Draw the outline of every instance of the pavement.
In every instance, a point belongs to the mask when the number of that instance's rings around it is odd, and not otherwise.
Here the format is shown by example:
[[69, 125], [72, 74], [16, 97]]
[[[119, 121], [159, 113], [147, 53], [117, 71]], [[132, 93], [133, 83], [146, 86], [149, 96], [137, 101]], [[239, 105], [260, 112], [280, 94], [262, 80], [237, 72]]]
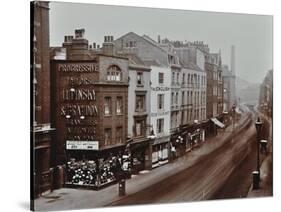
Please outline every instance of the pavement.
[[[151, 186], [175, 174], [188, 168], [201, 161], [203, 157], [217, 149], [223, 145], [233, 137], [232, 128], [232, 124], [226, 128], [225, 132], [220, 132], [217, 136], [209, 138], [198, 147], [195, 149], [187, 153], [183, 156], [163, 166], [150, 170], [146, 170], [126, 181], [126, 196], [122, 197], [118, 197], [118, 184], [113, 185], [98, 191], [81, 189], [62, 188], [54, 191], [35, 200], [35, 210], [45, 211], [56, 210], [66, 210], [77, 209], [94, 208], [106, 206], [118, 201], [128, 196]], [[240, 119], [237, 126], [242, 125], [246, 120], [246, 116]], [[237, 131], [243, 128], [241, 127], [237, 127]]]
[[258, 197], [262, 197], [273, 196], [273, 178], [272, 153], [272, 119], [268, 119], [270, 118], [261, 115], [262, 119], [270, 124], [269, 136], [268, 138], [269, 150], [267, 154], [264, 158], [260, 167], [260, 188], [255, 190], [253, 190], [253, 186], [252, 184], [250, 188], [247, 197], [254, 198]]

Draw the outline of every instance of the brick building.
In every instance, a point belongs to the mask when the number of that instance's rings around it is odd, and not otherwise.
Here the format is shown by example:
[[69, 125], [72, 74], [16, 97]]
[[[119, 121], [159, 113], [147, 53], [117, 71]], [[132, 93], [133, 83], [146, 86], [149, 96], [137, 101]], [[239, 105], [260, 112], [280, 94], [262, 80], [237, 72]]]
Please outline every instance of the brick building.
[[50, 103], [50, 76], [49, 53], [49, 2], [38, 2], [31, 2], [31, 44], [33, 44], [31, 63], [31, 74], [33, 78], [32, 88], [33, 94], [33, 103], [32, 107], [33, 117], [31, 129], [31, 135], [32, 141], [31, 145], [32, 149], [31, 153], [32, 171], [33, 180], [31, 188], [31, 200], [52, 189], [52, 179], [53, 177], [55, 164], [51, 156], [53, 151], [52, 147], [54, 142], [53, 138], [54, 130], [51, 126]]
[[75, 36], [65, 36], [65, 41], [62, 46], [66, 49], [66, 59], [54, 59], [51, 61], [52, 67], [52, 80], [53, 86], [52, 95], [54, 103], [52, 108], [53, 122], [57, 129], [56, 163], [60, 165], [67, 164], [66, 169], [65, 184], [71, 186], [88, 186], [98, 188], [113, 182], [117, 179], [118, 172], [124, 161], [124, 155], [129, 155], [130, 153], [126, 151], [127, 142], [128, 114], [128, 96], [129, 62], [127, 57], [116, 56], [112, 36], [105, 36], [102, 48], [98, 48], [94, 45], [89, 45], [88, 40], [84, 38], [85, 29], [75, 30]]

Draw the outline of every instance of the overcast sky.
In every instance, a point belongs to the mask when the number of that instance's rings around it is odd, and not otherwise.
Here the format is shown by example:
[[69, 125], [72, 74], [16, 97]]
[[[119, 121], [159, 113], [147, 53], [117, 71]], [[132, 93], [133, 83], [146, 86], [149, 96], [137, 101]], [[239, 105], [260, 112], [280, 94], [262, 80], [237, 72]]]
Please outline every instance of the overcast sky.
[[65, 35], [74, 35], [74, 30], [78, 28], [85, 28], [85, 36], [90, 43], [95, 42], [102, 45], [104, 35], [113, 35], [115, 39], [131, 31], [141, 35], [145, 34], [156, 40], [158, 34], [163, 38], [167, 38], [171, 40], [203, 41], [209, 45], [211, 52], [217, 52], [221, 49], [223, 63], [230, 66], [230, 49], [231, 45], [235, 45], [236, 51], [236, 72], [238, 76], [250, 82], [256, 82], [260, 83], [263, 79], [267, 71], [273, 67], [272, 60], [272, 20], [272, 16], [232, 14], [225, 13], [199, 12], [183, 10], [178, 10], [156, 9], [131, 7], [109, 6], [90, 4], [86, 4], [55, 2], [50, 2], [50, 46], [61, 46]]

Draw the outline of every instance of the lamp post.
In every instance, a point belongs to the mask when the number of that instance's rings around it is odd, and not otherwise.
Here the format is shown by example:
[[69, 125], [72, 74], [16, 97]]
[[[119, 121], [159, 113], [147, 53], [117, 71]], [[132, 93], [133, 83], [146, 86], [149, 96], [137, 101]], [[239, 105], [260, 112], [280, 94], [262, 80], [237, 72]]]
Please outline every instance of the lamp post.
[[260, 178], [260, 156], [259, 152], [261, 151], [259, 151], [260, 147], [259, 149], [260, 145], [260, 134], [262, 126], [263, 123], [261, 121], [259, 116], [255, 124], [257, 132], [257, 170], [259, 173], [259, 180]]
[[235, 130], [235, 112], [236, 106], [237, 105], [233, 104], [232, 108], [232, 112], [233, 118], [232, 116], [233, 120], [233, 133]]
[[260, 163], [259, 154], [260, 138], [260, 132], [262, 127], [262, 123], [259, 116], [255, 124], [257, 132], [257, 164], [256, 171], [253, 171], [253, 189], [259, 189], [260, 175]]

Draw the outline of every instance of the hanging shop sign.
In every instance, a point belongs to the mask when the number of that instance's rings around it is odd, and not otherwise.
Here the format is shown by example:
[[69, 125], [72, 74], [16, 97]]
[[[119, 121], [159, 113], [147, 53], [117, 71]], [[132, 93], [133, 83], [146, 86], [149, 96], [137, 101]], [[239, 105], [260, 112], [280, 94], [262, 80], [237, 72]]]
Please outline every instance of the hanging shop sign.
[[73, 141], [67, 140], [66, 143], [66, 149], [71, 150], [99, 150], [99, 142], [97, 141]]

